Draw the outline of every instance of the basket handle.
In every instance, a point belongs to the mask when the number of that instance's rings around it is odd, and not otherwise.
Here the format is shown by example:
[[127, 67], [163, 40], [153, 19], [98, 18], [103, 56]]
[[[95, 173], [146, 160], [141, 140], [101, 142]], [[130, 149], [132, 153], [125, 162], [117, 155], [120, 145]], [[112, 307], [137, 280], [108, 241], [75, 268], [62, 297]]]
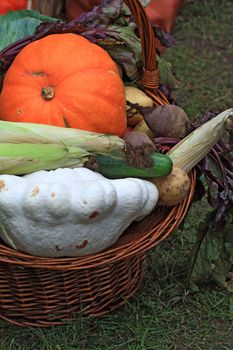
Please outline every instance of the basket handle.
[[124, 0], [124, 3], [128, 6], [131, 11], [133, 15], [138, 28], [139, 34], [141, 40], [142, 50], [143, 70], [141, 79], [141, 83], [143, 87], [154, 91], [158, 90], [159, 86], [159, 70], [157, 65], [156, 56], [156, 44], [155, 37], [152, 26], [148, 17], [142, 5], [139, 0]]

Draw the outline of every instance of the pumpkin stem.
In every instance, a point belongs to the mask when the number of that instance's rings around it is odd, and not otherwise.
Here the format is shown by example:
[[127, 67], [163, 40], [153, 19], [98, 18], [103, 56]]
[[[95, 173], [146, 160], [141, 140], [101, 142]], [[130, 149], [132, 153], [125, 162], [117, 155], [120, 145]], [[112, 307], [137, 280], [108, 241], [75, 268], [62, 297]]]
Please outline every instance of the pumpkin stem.
[[45, 101], [53, 99], [55, 95], [55, 90], [53, 86], [49, 86], [47, 87], [43, 87], [41, 91], [41, 94], [44, 100], [47, 100]]

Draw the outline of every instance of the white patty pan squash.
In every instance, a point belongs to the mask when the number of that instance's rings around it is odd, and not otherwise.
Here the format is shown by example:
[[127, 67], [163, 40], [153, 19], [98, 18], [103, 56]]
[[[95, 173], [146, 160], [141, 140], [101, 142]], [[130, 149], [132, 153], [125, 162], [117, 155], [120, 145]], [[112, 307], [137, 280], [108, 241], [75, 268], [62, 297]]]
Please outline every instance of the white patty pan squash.
[[155, 185], [148, 181], [133, 178], [110, 180], [97, 173], [84, 168], [75, 169], [59, 169], [52, 171], [39, 171], [22, 177], [11, 175], [0, 175], [0, 221], [1, 225], [0, 236], [8, 245], [17, 250], [37, 256], [50, 257], [57, 257], [66, 256], [72, 257], [93, 254], [101, 251], [115, 243], [119, 237], [132, 221], [142, 219], [152, 211], [158, 200], [158, 191]]

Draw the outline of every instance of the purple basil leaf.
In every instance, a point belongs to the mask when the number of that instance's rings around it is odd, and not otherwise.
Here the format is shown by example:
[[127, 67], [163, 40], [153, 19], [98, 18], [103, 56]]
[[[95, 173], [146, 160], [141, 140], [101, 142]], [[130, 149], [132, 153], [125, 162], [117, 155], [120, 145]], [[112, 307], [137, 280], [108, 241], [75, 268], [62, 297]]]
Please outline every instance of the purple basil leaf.
[[162, 46], [166, 47], [167, 48], [173, 47], [175, 45], [175, 41], [173, 37], [170, 33], [168, 33], [163, 30], [158, 26], [157, 25], [153, 25], [153, 28], [155, 36], [158, 38]]
[[211, 156], [212, 155], [207, 155], [204, 161], [204, 169], [210, 173], [213, 178], [214, 179], [220, 183], [224, 182], [223, 181], [223, 174], [219, 165], [215, 159], [215, 162]]
[[229, 201], [233, 204], [233, 190], [230, 189], [228, 192]]
[[217, 229], [223, 228], [226, 222], [226, 214], [227, 206], [228, 202], [226, 202], [222, 201], [218, 207], [215, 216], [215, 225]]
[[172, 89], [168, 87], [168, 86], [164, 84], [160, 84], [160, 88], [161, 92], [165, 95], [168, 100], [170, 104], [175, 105], [177, 104], [173, 96], [172, 95]]
[[227, 200], [228, 196], [228, 189], [229, 188], [225, 189], [221, 192], [219, 194], [220, 198], [224, 200], [224, 201]]
[[73, 19], [73, 23], [78, 23], [84, 25], [89, 28], [95, 28], [99, 26], [103, 26], [106, 27], [115, 19], [119, 17], [122, 7], [122, 0], [102, 0], [99, 6], [95, 6], [91, 11], [81, 14], [81, 16], [74, 20]]
[[208, 181], [207, 184], [208, 182], [209, 190], [209, 201], [212, 207], [216, 209], [219, 205], [218, 187], [218, 185], [214, 182], [212, 182]]

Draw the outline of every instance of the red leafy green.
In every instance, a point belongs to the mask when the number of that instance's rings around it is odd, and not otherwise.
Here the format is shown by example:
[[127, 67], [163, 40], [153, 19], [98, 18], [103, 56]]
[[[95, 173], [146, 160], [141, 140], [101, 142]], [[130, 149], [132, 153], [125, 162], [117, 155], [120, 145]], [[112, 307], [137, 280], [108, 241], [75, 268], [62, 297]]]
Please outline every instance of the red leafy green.
[[[233, 293], [233, 151], [232, 122], [230, 122], [229, 129], [226, 133], [223, 138], [219, 140], [204, 159], [197, 165], [198, 175], [198, 180], [196, 188], [195, 200], [200, 201], [202, 197], [206, 196], [210, 206], [210, 210], [206, 213], [204, 221], [200, 223], [198, 230], [198, 234], [194, 248], [191, 253], [191, 262], [188, 280], [190, 288], [194, 290], [198, 290], [199, 286], [204, 286], [213, 282], [220, 286], [225, 288]], [[157, 149], [165, 153], [174, 144], [180, 141], [179, 140], [167, 138], [156, 138], [154, 141]], [[218, 113], [208, 111], [205, 115], [197, 119], [192, 125], [194, 129], [216, 116]]]
[[[233, 291], [233, 281], [232, 277], [233, 265], [233, 176], [233, 160], [232, 137], [232, 128], [229, 131], [212, 149], [202, 162], [198, 163], [199, 172], [204, 178], [207, 184], [208, 189], [207, 196], [209, 203], [213, 209], [208, 215], [205, 221], [199, 228], [199, 233], [193, 254], [189, 277], [189, 283], [191, 288], [196, 289], [201, 285], [213, 282], [225, 288], [231, 292]], [[202, 120], [204, 122], [214, 117], [218, 113], [209, 112], [205, 114]]]
[[[232, 140], [231, 130], [230, 132], [226, 134], [225, 141], [222, 137], [218, 142], [212, 149], [204, 160], [198, 164], [199, 171], [204, 177], [207, 183], [208, 187], [208, 199], [210, 204], [215, 211], [214, 221], [217, 228], [220, 228], [224, 226], [226, 221], [226, 215], [228, 208], [231, 208], [233, 212], [233, 152], [231, 144]], [[217, 113], [209, 112], [204, 115], [202, 121], [204, 122], [216, 116]], [[200, 121], [196, 123], [196, 126], [200, 125]]]

